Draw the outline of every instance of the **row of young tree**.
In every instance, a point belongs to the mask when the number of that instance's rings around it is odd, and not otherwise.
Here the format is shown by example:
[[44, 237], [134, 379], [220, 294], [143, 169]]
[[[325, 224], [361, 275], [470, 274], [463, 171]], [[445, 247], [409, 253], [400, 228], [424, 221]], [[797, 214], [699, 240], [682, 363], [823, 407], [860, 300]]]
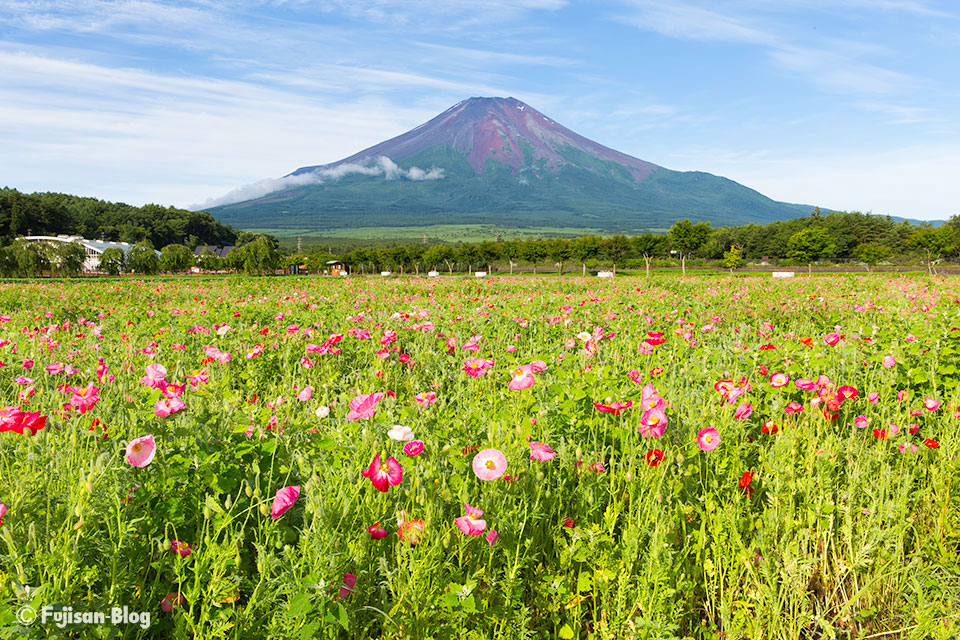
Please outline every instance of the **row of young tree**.
[[11, 188], [0, 188], [0, 244], [7, 245], [20, 235], [78, 235], [85, 238], [134, 243], [147, 239], [155, 248], [177, 243], [192, 247], [199, 245], [231, 245], [236, 242], [237, 232], [215, 220], [209, 213], [189, 211], [173, 207], [150, 204], [139, 207], [60, 193], [39, 193], [27, 194]]
[[648, 272], [652, 264], [678, 264], [685, 273], [688, 258], [700, 258], [730, 269], [765, 260], [781, 264], [809, 266], [820, 261], [864, 263], [868, 269], [885, 262], [919, 260], [932, 269], [937, 260], [960, 257], [960, 216], [954, 216], [946, 224], [936, 227], [854, 212], [823, 214], [816, 208], [811, 216], [764, 225], [712, 228], [709, 223], [682, 220], [674, 224], [666, 234], [588, 236], [572, 239], [489, 241], [458, 245], [402, 245], [386, 248], [353, 250], [341, 257], [355, 272], [368, 273], [384, 270], [416, 273], [431, 269], [454, 271], [490, 270], [495, 262], [509, 270], [523, 263], [535, 272], [541, 267], [556, 268], [560, 273], [574, 265], [586, 273], [587, 267], [645, 267]]

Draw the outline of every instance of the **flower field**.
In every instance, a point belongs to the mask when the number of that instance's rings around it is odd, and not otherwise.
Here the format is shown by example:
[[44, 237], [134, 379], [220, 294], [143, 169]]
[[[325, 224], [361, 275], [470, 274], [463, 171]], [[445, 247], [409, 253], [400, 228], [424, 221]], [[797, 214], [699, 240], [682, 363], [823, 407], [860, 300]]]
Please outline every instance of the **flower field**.
[[0, 284], [0, 638], [46, 638], [54, 626], [17, 620], [22, 607], [103, 611], [115, 606], [152, 613], [150, 626], [73, 626], [66, 637], [225, 638], [948, 638], [960, 633], [960, 443], [960, 285], [926, 278], [836, 277], [773, 281], [767, 278], [408, 279], [240, 278]]

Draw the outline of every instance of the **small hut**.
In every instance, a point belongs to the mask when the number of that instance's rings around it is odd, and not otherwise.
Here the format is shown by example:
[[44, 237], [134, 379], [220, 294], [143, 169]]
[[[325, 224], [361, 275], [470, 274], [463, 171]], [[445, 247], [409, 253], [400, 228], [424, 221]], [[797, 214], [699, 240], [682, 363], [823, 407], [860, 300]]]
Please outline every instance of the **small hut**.
[[327, 262], [326, 263], [327, 269], [330, 275], [339, 276], [344, 276], [348, 275], [348, 271], [346, 267], [343, 262], [336, 260], [332, 260]]

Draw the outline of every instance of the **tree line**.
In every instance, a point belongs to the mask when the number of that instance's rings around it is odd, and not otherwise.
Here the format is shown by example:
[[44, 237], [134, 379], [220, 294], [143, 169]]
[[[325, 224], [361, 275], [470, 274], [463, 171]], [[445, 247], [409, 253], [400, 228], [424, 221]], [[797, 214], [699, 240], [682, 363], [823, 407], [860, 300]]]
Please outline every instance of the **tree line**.
[[209, 213], [189, 211], [173, 207], [149, 204], [140, 207], [59, 193], [42, 193], [26, 194], [11, 188], [0, 188], [0, 245], [7, 246], [18, 236], [33, 235], [77, 235], [85, 238], [134, 243], [147, 240], [156, 248], [178, 243], [191, 247], [202, 245], [231, 245], [236, 242], [237, 232], [215, 220]]

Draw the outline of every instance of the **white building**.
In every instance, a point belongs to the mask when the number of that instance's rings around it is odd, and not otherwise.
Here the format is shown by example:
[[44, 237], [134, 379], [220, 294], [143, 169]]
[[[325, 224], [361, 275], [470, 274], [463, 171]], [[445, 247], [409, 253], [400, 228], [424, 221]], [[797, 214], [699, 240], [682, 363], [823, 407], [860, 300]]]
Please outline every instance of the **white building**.
[[[23, 240], [34, 242], [60, 242], [64, 243], [75, 242], [84, 247], [86, 255], [83, 270], [88, 273], [98, 271], [101, 256], [108, 248], [121, 248], [127, 256], [135, 245], [127, 243], [86, 239], [79, 236], [61, 234], [57, 236], [24, 236]], [[155, 252], [159, 258], [161, 252]]]

